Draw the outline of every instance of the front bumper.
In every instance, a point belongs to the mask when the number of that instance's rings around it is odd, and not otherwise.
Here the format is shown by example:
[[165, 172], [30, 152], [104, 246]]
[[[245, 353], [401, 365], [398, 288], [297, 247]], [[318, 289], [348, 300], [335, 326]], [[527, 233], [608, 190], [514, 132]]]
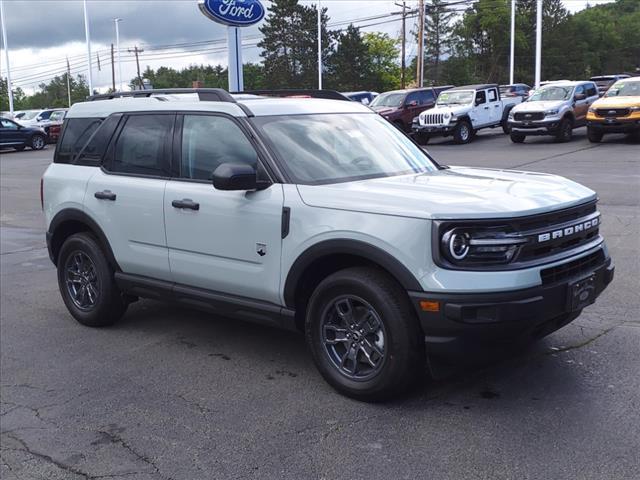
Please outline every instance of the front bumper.
[[[614, 267], [611, 258], [606, 257], [604, 251], [600, 250], [594, 254], [556, 267], [549, 268], [547, 274], [542, 270], [544, 280], [541, 285], [526, 289], [494, 293], [434, 294], [423, 292], [408, 292], [418, 315], [425, 337], [428, 355], [457, 361], [474, 352], [489, 347], [512, 345], [519, 342], [542, 337], [566, 325], [578, 316], [586, 304], [576, 303], [570, 292], [581, 286], [590, 290], [590, 296], [586, 301], [591, 305], [613, 279]], [[424, 311], [422, 302], [438, 303], [439, 311]], [[585, 287], [583, 279], [589, 279], [589, 284]]]
[[589, 128], [604, 133], [631, 133], [640, 131], [640, 120], [630, 120], [608, 119], [604, 120], [592, 121], [587, 121], [587, 127]]
[[557, 131], [561, 121], [560, 117], [548, 120], [522, 121], [509, 120], [508, 125], [511, 131], [515, 133], [520, 133], [528, 136], [531, 135], [554, 135]]
[[451, 135], [456, 125], [455, 123], [451, 123], [447, 125], [426, 125], [412, 124], [412, 132], [415, 134], [442, 135]]

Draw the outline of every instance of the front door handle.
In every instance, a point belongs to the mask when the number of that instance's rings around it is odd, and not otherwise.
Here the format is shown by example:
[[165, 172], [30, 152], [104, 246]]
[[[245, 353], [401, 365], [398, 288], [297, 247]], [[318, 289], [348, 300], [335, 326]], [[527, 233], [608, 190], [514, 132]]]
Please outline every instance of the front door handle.
[[184, 199], [180, 200], [173, 200], [171, 205], [175, 208], [196, 210], [199, 210], [199, 203], [197, 203], [190, 199]]
[[485, 106], [484, 109], [487, 110], [490, 108], [487, 106]]
[[116, 194], [114, 193], [109, 190], [102, 190], [104, 191], [95, 192], [94, 196], [96, 199], [114, 201], [116, 200]]

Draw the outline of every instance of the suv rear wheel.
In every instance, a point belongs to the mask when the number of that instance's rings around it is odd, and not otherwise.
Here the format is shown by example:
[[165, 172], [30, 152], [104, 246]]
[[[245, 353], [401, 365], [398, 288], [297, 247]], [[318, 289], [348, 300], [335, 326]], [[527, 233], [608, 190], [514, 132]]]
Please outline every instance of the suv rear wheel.
[[425, 362], [423, 337], [412, 307], [399, 285], [380, 270], [367, 267], [355, 267], [334, 273], [321, 282], [310, 299], [306, 320], [306, 338], [316, 365], [325, 380], [341, 393], [354, 398], [367, 401], [379, 401], [400, 394], [416, 383], [424, 369]]
[[32, 136], [30, 144], [31, 149], [36, 150], [41, 150], [45, 147], [46, 143], [46, 139], [44, 135], [36, 134]]
[[79, 233], [71, 236], [64, 242], [61, 248], [57, 263], [59, 288], [65, 304], [73, 317], [81, 324], [96, 327], [110, 325], [120, 319], [128, 307], [114, 280], [113, 269], [106, 259], [103, 251], [94, 237], [87, 233]]

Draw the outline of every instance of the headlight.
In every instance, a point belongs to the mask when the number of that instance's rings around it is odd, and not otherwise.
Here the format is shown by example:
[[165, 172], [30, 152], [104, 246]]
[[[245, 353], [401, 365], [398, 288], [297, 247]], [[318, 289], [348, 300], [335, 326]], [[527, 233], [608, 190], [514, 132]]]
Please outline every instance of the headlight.
[[413, 118], [412, 123], [413, 124], [417, 124], [415, 125], [419, 124], [419, 116], [417, 116]]
[[631, 106], [633, 107], [629, 107], [630, 112], [633, 112], [640, 111], [640, 106]]
[[528, 240], [503, 230], [489, 229], [473, 229], [465, 227], [447, 229], [442, 235], [440, 241], [440, 254], [448, 263], [460, 267], [476, 265], [499, 265], [509, 263], [515, 256], [521, 246], [529, 241]]
[[559, 111], [558, 109], [551, 109], [546, 111], [545, 112], [545, 116], [553, 116], [558, 115]]
[[588, 113], [595, 113], [596, 109], [592, 107], [591, 106], [588, 110]]
[[450, 112], [445, 112], [444, 114], [444, 118], [446, 119], [450, 118], [451, 114]]
[[514, 118], [514, 114], [511, 110], [508, 115], [508, 119], [511, 120], [515, 119]]

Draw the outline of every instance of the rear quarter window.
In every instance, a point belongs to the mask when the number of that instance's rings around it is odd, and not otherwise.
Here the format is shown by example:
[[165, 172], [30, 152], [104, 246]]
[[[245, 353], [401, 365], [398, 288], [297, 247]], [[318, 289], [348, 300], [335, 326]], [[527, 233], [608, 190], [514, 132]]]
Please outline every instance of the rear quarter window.
[[57, 146], [54, 159], [54, 163], [71, 163], [103, 121], [103, 118], [71, 118], [65, 120], [63, 126], [62, 137]]

